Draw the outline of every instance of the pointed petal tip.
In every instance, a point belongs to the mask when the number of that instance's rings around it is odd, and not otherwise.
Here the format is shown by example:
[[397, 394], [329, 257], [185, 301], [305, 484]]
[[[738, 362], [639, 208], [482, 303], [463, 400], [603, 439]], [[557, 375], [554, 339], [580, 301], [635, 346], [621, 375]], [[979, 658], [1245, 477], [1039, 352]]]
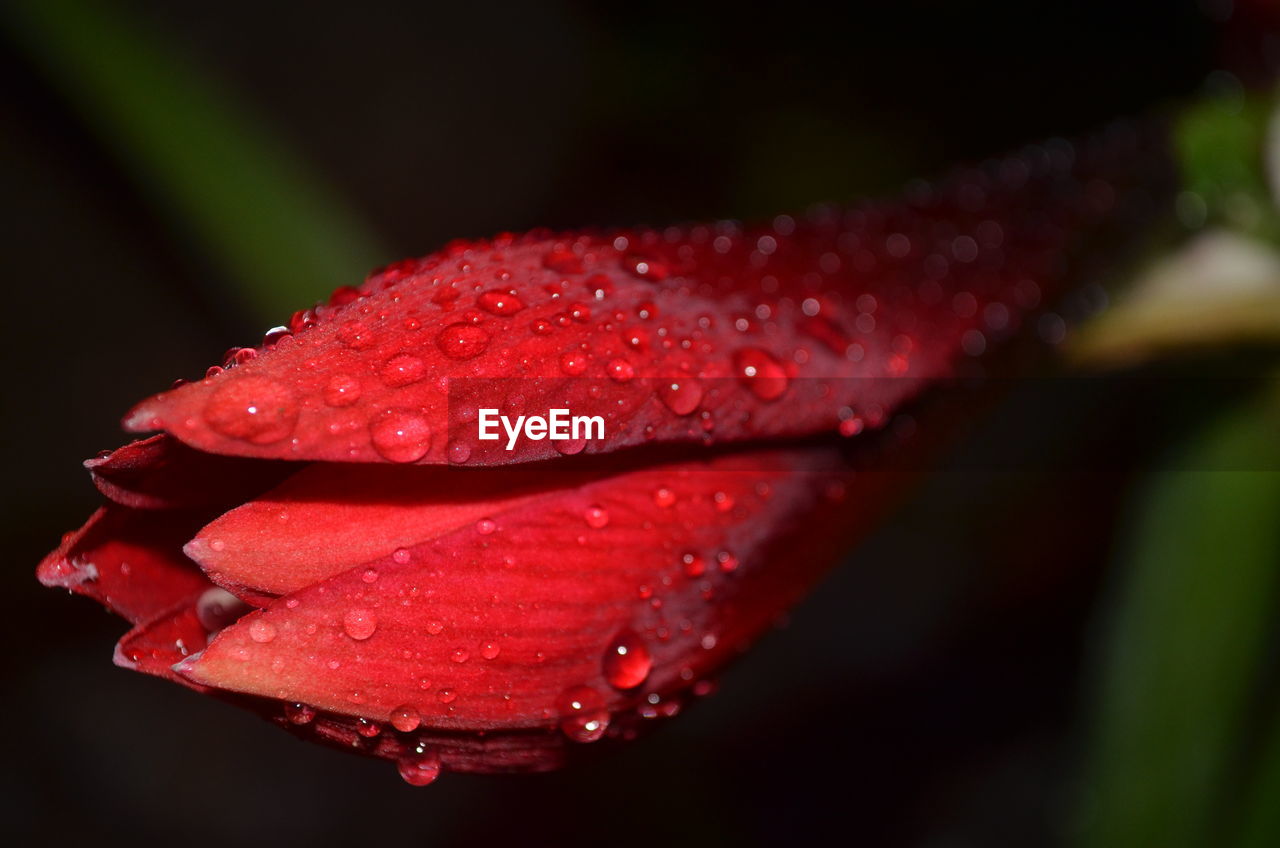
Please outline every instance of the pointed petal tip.
[[157, 396], [153, 396], [136, 405], [125, 414], [121, 422], [123, 428], [126, 432], [139, 433], [153, 432], [165, 429], [156, 407]]
[[124, 639], [115, 644], [113, 651], [113, 664], [118, 667], [128, 670], [134, 671], [138, 670], [138, 664], [128, 656], [123, 647]]
[[171, 670], [179, 676], [191, 682], [203, 685], [207, 685], [207, 683], [198, 672], [197, 667], [199, 661], [204, 652], [198, 651], [186, 657], [182, 660], [172, 665]]
[[72, 591], [85, 584], [95, 581], [99, 575], [96, 567], [91, 563], [76, 564], [65, 557], [53, 553], [39, 564], [36, 571], [36, 577], [41, 584], [50, 588], [62, 588]]
[[198, 536], [185, 543], [182, 548], [184, 555], [203, 569], [209, 568], [211, 564], [209, 561], [212, 549]]

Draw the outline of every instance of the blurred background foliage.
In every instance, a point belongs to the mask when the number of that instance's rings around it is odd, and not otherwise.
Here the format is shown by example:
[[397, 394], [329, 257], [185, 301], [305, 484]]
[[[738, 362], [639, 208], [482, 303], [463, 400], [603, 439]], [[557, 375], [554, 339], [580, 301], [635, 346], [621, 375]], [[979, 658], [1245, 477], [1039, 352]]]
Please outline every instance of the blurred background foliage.
[[[25, 600], [5, 623], [18, 661], [10, 721], [20, 732], [2, 788], [17, 827], [49, 837], [131, 841], [164, 835], [197, 844], [287, 837], [477, 843], [487, 839], [750, 844], [844, 832], [854, 844], [1252, 846], [1280, 844], [1280, 750], [1274, 609], [1280, 560], [1280, 393], [1276, 393], [1278, 223], [1266, 165], [1272, 100], [1255, 92], [1275, 49], [1263, 3], [851, 4], [841, 10], [657, 3], [639, 7], [580, 4], [342, 6], [11, 0], [2, 9], [6, 133], [0, 138], [11, 296], [6, 453], [16, 483], [5, 497], [11, 597]], [[1100, 371], [1258, 375], [1256, 393], [1205, 397], [1191, 416], [1114, 405], [1069, 413], [1115, 416], [1114, 445], [1156, 455], [1152, 471], [940, 473], [775, 635], [726, 676], [722, 692], [645, 743], [567, 773], [532, 779], [453, 778], [419, 794], [378, 765], [299, 746], [255, 720], [107, 665], [116, 622], [35, 586], [28, 569], [94, 501], [72, 460], [118, 442], [110, 413], [177, 377], [197, 374], [232, 341], [243, 341], [378, 264], [432, 249], [449, 238], [528, 228], [766, 215], [812, 203], [894, 191], [905, 180], [1047, 135], [1068, 135], [1150, 108], [1176, 109], [1184, 182], [1178, 210], [1187, 232], [1115, 291], [1116, 304], [1068, 348], [1078, 365]], [[1065, 415], [1045, 417], [1026, 438], [1065, 457], [1088, 455]]]

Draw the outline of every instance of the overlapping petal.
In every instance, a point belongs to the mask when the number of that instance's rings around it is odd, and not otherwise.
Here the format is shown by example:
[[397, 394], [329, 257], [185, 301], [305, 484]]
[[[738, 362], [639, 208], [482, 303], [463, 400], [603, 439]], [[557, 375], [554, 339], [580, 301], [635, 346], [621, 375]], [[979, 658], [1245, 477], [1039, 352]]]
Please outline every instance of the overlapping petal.
[[470, 423], [480, 406], [541, 414], [555, 405], [604, 418], [608, 438], [572, 446], [591, 453], [651, 442], [733, 441], [831, 432], [853, 417], [875, 425], [928, 382], [954, 373], [957, 362], [1016, 332], [1026, 314], [1055, 296], [1070, 277], [1074, 252], [1151, 215], [1150, 185], [1160, 180], [1166, 159], [1143, 155], [1132, 132], [1120, 130], [1089, 145], [1053, 144], [964, 173], [936, 188], [918, 187], [900, 204], [820, 211], [799, 222], [783, 215], [767, 227], [744, 229], [733, 223], [580, 235], [539, 233], [452, 244], [437, 254], [393, 265], [290, 322], [294, 332], [232, 359], [236, 366], [144, 401], [125, 420], [131, 431], [162, 429], [204, 452], [268, 458], [355, 462], [503, 464], [556, 457], [555, 444], [527, 440], [509, 452], [499, 443], [479, 441]]

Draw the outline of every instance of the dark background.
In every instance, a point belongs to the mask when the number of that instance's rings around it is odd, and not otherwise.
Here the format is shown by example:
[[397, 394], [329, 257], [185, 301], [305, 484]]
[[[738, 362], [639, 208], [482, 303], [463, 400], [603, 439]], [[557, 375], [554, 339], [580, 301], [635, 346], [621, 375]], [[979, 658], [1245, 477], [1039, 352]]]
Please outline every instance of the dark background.
[[[390, 766], [304, 745], [251, 715], [110, 665], [111, 645], [125, 627], [89, 602], [39, 588], [34, 563], [95, 506], [96, 496], [78, 461], [122, 441], [117, 418], [133, 401], [212, 364], [231, 343], [252, 343], [264, 328], [235, 304], [215, 262], [142, 191], [34, 65], [0, 41], [0, 178], [4, 272], [4, 598], [4, 827], [43, 842], [164, 840], [185, 845], [338, 841], [365, 844], [659, 844], [713, 841], [743, 845], [821, 837], [857, 845], [1046, 845], [1066, 840], [1079, 809], [1080, 711], [1092, 629], [1106, 600], [1109, 535], [1125, 480], [1107, 475], [941, 475], [773, 634], [724, 676], [720, 690], [642, 742], [557, 775], [511, 778], [449, 775], [425, 791], [403, 785]], [[894, 189], [906, 179], [1048, 135], [1069, 135], [1193, 92], [1222, 58], [1223, 30], [1191, 1], [788, 4], [387, 3], [320, 6], [223, 0], [216, 3], [129, 2], [118, 7], [149, 22], [196, 66], [219, 77], [328, 179], [399, 255], [426, 253], [450, 238], [526, 228], [754, 216]]]

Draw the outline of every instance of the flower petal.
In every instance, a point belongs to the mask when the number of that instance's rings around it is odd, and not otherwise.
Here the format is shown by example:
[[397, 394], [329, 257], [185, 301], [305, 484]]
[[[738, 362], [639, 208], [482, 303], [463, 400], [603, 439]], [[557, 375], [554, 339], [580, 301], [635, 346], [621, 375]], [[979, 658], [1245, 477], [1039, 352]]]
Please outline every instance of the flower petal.
[[454, 245], [423, 259], [404, 261], [371, 276], [360, 289], [340, 289], [328, 305], [294, 317], [294, 332], [229, 370], [145, 400], [125, 420], [130, 430], [163, 429], [203, 451], [246, 456], [334, 461], [500, 464], [555, 457], [555, 443], [525, 440], [513, 450], [476, 439], [467, 417], [481, 406], [542, 415], [554, 405], [605, 418], [607, 438], [584, 445], [589, 453], [649, 442], [730, 441], [834, 431], [848, 411], [875, 422], [921, 388], [1017, 328], [1026, 314], [1059, 294], [1074, 267], [1065, 259], [1090, 238], [1147, 228], [1155, 214], [1149, 187], [1163, 184], [1168, 159], [1122, 130], [1080, 147], [1051, 145], [968, 171], [934, 189], [916, 189], [905, 203], [840, 212], [826, 210], [798, 223], [784, 215], [768, 227], [745, 230], [734, 224], [557, 236], [541, 233]]
[[219, 585], [254, 602], [293, 592], [366, 562], [376, 560], [495, 516], [537, 495], [578, 485], [600, 474], [503, 469], [460, 471], [444, 469], [316, 464], [302, 470], [271, 491], [219, 517], [201, 530], [184, 550]]
[[113, 612], [135, 623], [152, 619], [183, 602], [193, 599], [209, 587], [208, 581], [181, 552], [182, 543], [208, 518], [203, 514], [177, 513], [160, 514], [134, 510], [112, 504], [97, 510], [81, 529], [66, 535], [58, 549], [47, 556], [37, 568], [37, 577], [43, 585], [61, 587], [96, 600]]
[[147, 439], [136, 441], [84, 463], [101, 493], [117, 504], [137, 509], [174, 509], [236, 504], [270, 487], [299, 466], [292, 463], [274, 463], [214, 455], [195, 450], [166, 434], [158, 434]]
[[434, 730], [517, 730], [553, 727], [576, 718], [565, 713], [565, 692], [586, 686], [609, 714], [634, 708], [648, 695], [680, 691], [738, 650], [786, 609], [825, 567], [842, 534], [830, 523], [836, 510], [855, 514], [849, 532], [871, 520], [898, 474], [865, 474], [859, 508], [843, 502], [845, 472], [820, 470], [840, 466], [838, 453], [818, 450], [737, 454], [706, 462], [649, 468], [534, 498], [496, 516], [490, 533], [471, 526], [409, 549], [407, 557], [383, 557], [296, 592], [224, 629], [202, 654], [179, 665], [178, 672], [203, 685], [312, 705], [324, 710], [383, 723], [402, 713]]
[[194, 653], [203, 650], [207, 644], [208, 632], [199, 615], [199, 600], [197, 596], [147, 621], [138, 624], [117, 643], [114, 659], [116, 666], [164, 678], [201, 691], [206, 688], [174, 673], [172, 667]]

